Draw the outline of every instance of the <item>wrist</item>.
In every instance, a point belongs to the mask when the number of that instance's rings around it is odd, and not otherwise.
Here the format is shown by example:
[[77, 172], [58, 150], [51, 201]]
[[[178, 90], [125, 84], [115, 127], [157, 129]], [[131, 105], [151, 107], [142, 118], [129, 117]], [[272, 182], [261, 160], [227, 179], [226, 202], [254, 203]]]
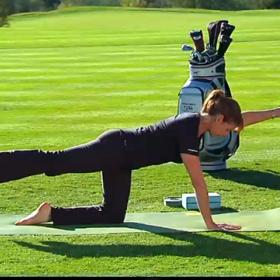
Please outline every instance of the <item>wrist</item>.
[[271, 118], [273, 119], [279, 117], [280, 117], [280, 110], [278, 107], [276, 110], [275, 108], [272, 112], [272, 117]]
[[213, 220], [208, 220], [210, 221], [205, 221], [205, 223], [208, 228], [214, 226], [212, 225], [216, 225]]
[[207, 230], [208, 229], [216, 229], [217, 228], [217, 224], [212, 221], [211, 223], [206, 223]]

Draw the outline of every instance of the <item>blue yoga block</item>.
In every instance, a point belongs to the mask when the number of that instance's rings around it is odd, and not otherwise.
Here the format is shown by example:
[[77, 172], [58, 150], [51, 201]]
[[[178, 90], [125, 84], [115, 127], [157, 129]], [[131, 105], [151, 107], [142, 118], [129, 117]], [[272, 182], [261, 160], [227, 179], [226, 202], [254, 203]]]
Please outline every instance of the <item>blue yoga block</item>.
[[[190, 210], [197, 210], [199, 209], [196, 198], [196, 194], [194, 193], [184, 193], [186, 194], [182, 194], [182, 205], [185, 209]], [[209, 193], [208, 195], [209, 197], [210, 209], [217, 209], [221, 208], [221, 195], [218, 193]]]

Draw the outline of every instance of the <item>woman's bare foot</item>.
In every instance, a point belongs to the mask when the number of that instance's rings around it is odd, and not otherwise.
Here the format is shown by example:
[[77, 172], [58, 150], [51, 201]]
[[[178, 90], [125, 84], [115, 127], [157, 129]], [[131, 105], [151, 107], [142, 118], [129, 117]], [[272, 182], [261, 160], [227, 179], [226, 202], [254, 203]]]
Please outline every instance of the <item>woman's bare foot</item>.
[[51, 219], [51, 207], [49, 203], [45, 202], [44, 202], [33, 212], [31, 214], [20, 220], [15, 223], [17, 225], [29, 225], [38, 224], [50, 221]]

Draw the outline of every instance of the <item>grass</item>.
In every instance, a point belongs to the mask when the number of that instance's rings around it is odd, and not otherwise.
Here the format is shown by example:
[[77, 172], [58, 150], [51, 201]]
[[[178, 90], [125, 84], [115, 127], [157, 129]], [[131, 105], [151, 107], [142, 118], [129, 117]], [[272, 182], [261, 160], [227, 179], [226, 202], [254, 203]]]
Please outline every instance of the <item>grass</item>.
[[[11, 26], [0, 30], [0, 51], [2, 55], [0, 63], [0, 150], [19, 149], [34, 149], [57, 150], [89, 141], [107, 129], [135, 127], [146, 125], [170, 116], [176, 113], [179, 90], [189, 75], [187, 57], [180, 49], [182, 43], [192, 43], [186, 35], [191, 29], [203, 29], [207, 41], [206, 27], [209, 22], [224, 18], [237, 27], [233, 35], [234, 41], [226, 55], [227, 77], [234, 96], [240, 103], [243, 110], [262, 109], [279, 106], [279, 96], [278, 81], [280, 65], [279, 43], [280, 33], [279, 10], [230, 12], [179, 9], [173, 10], [82, 7], [43, 13], [22, 14], [11, 17]], [[257, 233], [139, 234], [127, 234], [92, 236], [47, 236], [1, 237], [0, 274], [12, 276], [22, 275], [39, 276], [65, 275], [104, 276], [169, 276], [208, 275], [279, 276], [279, 238], [277, 232]], [[241, 146], [235, 156], [228, 161], [229, 170], [217, 173], [205, 173], [210, 191], [221, 192], [223, 206], [237, 210], [263, 210], [279, 207], [279, 175], [280, 171], [279, 120], [272, 120], [246, 129], [241, 135]], [[70, 174], [52, 178], [40, 175], [0, 185], [1, 201], [0, 212], [14, 214], [28, 213], [44, 200], [62, 206], [95, 204], [102, 200], [100, 174]], [[128, 212], [173, 211], [163, 205], [163, 196], [175, 196], [194, 191], [182, 165], [166, 164], [159, 166], [151, 166], [134, 172], [131, 196], [128, 208]]]

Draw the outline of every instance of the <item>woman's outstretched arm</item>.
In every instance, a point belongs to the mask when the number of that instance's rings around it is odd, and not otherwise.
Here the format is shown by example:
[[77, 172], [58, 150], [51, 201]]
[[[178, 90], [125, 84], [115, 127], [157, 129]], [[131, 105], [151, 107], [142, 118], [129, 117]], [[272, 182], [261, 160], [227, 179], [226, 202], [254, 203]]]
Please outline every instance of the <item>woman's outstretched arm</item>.
[[261, 122], [263, 122], [263, 121], [275, 118], [279, 118], [280, 116], [280, 107], [276, 108], [267, 110], [251, 111], [248, 111], [242, 112], [242, 115], [244, 123], [244, 127]]
[[209, 201], [207, 185], [204, 179], [203, 173], [201, 167], [200, 160], [198, 156], [187, 154], [181, 154], [181, 158], [191, 178], [192, 184], [195, 190], [196, 196], [198, 203], [199, 208], [207, 228], [211, 230], [239, 230], [241, 227], [237, 225], [223, 224], [217, 224], [213, 221], [209, 204]]

